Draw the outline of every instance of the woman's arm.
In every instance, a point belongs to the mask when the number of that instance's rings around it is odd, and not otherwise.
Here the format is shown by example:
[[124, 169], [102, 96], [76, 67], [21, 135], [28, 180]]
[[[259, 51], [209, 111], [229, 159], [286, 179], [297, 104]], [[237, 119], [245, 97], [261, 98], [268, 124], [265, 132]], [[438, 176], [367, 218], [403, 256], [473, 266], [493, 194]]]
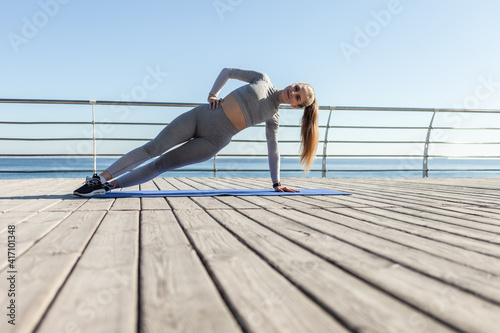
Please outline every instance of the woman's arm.
[[268, 152], [268, 158], [271, 177], [273, 184], [279, 182], [280, 180], [279, 174], [280, 170], [280, 156], [278, 144], [278, 137], [279, 117], [275, 116], [274, 118], [266, 122], [266, 136]]
[[272, 119], [266, 122], [266, 137], [268, 149], [268, 157], [271, 177], [275, 191], [282, 192], [300, 192], [298, 191], [287, 187], [281, 186], [280, 179], [280, 156], [278, 144], [279, 115], [277, 113], [276, 116]]
[[248, 70], [244, 70], [235, 68], [224, 68], [220, 73], [215, 82], [209, 94], [214, 98], [216, 98], [222, 88], [226, 83], [230, 79], [237, 79], [244, 82], [251, 83], [263, 79], [269, 80], [266, 74], [260, 72]]

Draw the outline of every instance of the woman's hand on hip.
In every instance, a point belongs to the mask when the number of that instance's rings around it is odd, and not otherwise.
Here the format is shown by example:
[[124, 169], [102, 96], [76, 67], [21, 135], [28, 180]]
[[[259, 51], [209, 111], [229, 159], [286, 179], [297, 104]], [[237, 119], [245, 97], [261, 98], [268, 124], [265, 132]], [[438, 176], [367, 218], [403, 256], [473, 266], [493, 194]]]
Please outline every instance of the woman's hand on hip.
[[219, 108], [221, 102], [222, 104], [223, 100], [224, 99], [217, 99], [213, 97], [209, 97], [208, 100], [210, 110], [211, 109], [215, 109]]

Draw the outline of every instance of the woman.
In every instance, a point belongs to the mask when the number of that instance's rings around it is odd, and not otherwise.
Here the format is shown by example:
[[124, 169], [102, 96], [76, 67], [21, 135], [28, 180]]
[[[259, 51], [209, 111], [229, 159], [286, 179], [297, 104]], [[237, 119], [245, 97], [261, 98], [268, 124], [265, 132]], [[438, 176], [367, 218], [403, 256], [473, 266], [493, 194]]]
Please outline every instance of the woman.
[[[289, 104], [295, 108], [304, 108], [301, 126], [301, 163], [305, 171], [309, 171], [315, 155], [318, 141], [318, 105], [313, 88], [309, 84], [295, 83], [280, 91], [272, 85], [268, 76], [263, 73], [238, 69], [226, 68], [221, 71], [210, 92], [207, 104], [201, 105], [181, 115], [175, 119], [158, 134], [156, 138], [124, 155], [101, 174], [88, 177], [84, 185], [73, 192], [78, 196], [90, 196], [98, 194], [104, 194], [112, 189], [131, 186], [143, 183], [152, 179], [164, 172], [210, 159], [230, 142], [233, 135], [246, 128], [262, 122], [266, 122], [266, 133], [270, 171], [275, 191], [298, 192], [293, 189], [281, 185], [279, 175], [280, 156], [278, 150], [279, 104]], [[236, 79], [249, 83], [233, 91], [225, 99], [217, 99], [217, 95], [229, 78]], [[149, 159], [159, 156], [161, 157], [141, 167], [137, 167]], [[171, 147], [184, 143], [171, 151]]]

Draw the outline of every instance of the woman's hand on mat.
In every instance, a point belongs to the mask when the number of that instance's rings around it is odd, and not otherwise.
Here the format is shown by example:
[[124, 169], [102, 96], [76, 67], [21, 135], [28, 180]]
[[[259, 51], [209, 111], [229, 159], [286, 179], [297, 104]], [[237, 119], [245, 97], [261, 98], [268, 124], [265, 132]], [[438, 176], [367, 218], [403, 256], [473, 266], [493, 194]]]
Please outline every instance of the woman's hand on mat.
[[223, 99], [218, 99], [210, 97], [208, 99], [210, 109], [214, 109], [218, 108], [223, 101]]
[[275, 189], [276, 192], [299, 192], [299, 191], [288, 187], [282, 186], [276, 186]]

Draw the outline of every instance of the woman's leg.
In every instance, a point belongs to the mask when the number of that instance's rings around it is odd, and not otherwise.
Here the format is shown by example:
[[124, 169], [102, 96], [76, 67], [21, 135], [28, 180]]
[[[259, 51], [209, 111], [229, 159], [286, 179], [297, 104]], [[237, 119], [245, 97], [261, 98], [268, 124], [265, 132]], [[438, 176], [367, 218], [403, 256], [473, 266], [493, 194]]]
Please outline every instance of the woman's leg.
[[116, 161], [102, 173], [100, 175], [107, 181], [123, 174], [128, 171], [132, 170], [146, 161], [160, 155], [174, 146], [191, 139], [195, 135], [196, 127], [196, 117], [197, 107], [181, 115], [175, 119], [167, 126], [152, 140], [146, 144], [133, 150], [126, 154]]
[[[202, 162], [211, 158], [230, 143], [231, 139], [238, 131], [226, 116], [221, 108], [214, 110], [209, 109], [208, 105], [201, 105], [189, 113], [196, 111], [196, 113], [188, 119], [180, 119], [183, 115], [176, 119], [171, 125], [179, 119], [182, 124], [189, 123], [190, 125], [188, 129], [189, 135], [184, 137], [186, 142], [180, 146], [164, 154], [153, 162], [135, 169], [130, 172], [119, 177], [111, 183], [117, 187], [125, 187], [140, 184], [150, 180], [156, 177], [166, 171], [176, 169], [188, 165]], [[175, 126], [175, 130], [183, 130], [180, 124]], [[165, 139], [168, 139], [168, 135], [165, 135]], [[182, 134], [175, 134], [180, 137]], [[112, 172], [112, 176], [116, 177]]]
[[227, 140], [215, 143], [205, 138], [195, 138], [172, 150], [164, 154], [156, 160], [144, 166], [138, 168], [116, 179], [114, 182], [118, 187], [127, 187], [143, 183], [152, 179], [164, 172], [182, 167], [188, 165], [202, 162], [211, 158], [219, 151], [227, 145], [230, 141], [230, 136]]

